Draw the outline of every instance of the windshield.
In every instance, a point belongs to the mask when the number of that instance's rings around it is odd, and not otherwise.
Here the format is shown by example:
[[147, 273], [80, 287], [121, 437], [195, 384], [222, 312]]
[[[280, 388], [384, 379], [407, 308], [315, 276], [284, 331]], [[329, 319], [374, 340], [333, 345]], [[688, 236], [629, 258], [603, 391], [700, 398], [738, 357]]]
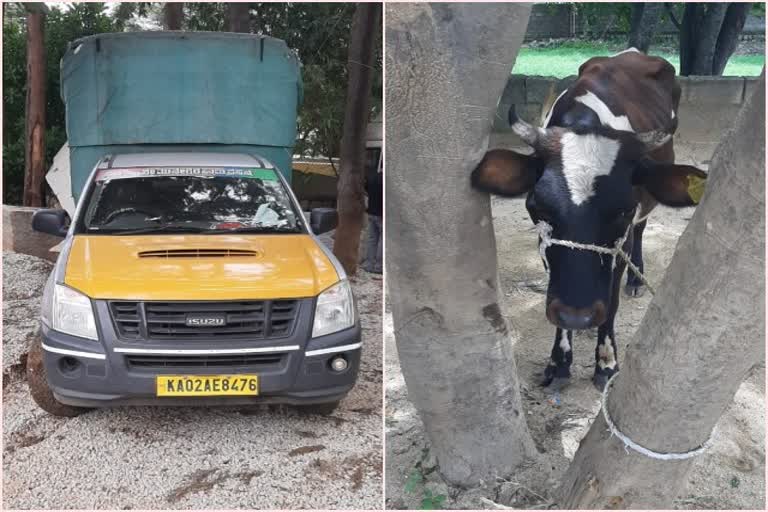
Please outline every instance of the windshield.
[[190, 232], [223, 233], [235, 231], [254, 232], [300, 232], [297, 218], [288, 195], [274, 169], [263, 169], [209, 167], [205, 168], [164, 168], [131, 168], [102, 170], [97, 172], [94, 185], [85, 205], [82, 226], [85, 233], [115, 233]]

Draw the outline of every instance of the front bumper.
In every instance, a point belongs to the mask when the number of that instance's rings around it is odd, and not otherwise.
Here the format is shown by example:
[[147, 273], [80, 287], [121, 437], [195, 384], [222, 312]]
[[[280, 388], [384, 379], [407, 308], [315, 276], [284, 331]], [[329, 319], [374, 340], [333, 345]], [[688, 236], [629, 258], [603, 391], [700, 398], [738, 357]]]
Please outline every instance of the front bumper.
[[[68, 405], [87, 407], [122, 405], [225, 405], [281, 403], [298, 405], [330, 402], [342, 399], [352, 388], [356, 380], [360, 362], [361, 332], [359, 322], [352, 328], [310, 340], [312, 315], [306, 311], [300, 315], [292, 334], [287, 337], [267, 340], [218, 342], [214, 345], [197, 342], [127, 342], [120, 340], [110, 320], [106, 302], [94, 301], [100, 340], [93, 341], [54, 331], [43, 323], [41, 331], [47, 380], [57, 400]], [[156, 397], [156, 376], [161, 375], [220, 375], [225, 374], [259, 374], [259, 396], [176, 397]], [[215, 352], [216, 355], [250, 353], [255, 350], [281, 354], [280, 361], [267, 364], [247, 363], [230, 366], [149, 368], [132, 364], [132, 357], [179, 351]], [[340, 354], [348, 360], [348, 368], [342, 372], [331, 371], [330, 360]], [[308, 301], [301, 306], [314, 312], [313, 301]]]

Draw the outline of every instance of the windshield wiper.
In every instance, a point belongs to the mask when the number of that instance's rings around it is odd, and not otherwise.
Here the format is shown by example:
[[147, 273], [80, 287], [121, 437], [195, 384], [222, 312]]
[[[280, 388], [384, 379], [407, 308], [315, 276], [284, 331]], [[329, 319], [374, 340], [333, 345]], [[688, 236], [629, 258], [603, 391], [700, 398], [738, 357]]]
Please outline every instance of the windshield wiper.
[[159, 226], [154, 226], [143, 228], [123, 230], [116, 229], [98, 230], [94, 230], [95, 233], [106, 233], [118, 235], [132, 235], [163, 232], [170, 233], [174, 232], [183, 233], [204, 233], [208, 231], [204, 228], [190, 226], [168, 225], [163, 225]]

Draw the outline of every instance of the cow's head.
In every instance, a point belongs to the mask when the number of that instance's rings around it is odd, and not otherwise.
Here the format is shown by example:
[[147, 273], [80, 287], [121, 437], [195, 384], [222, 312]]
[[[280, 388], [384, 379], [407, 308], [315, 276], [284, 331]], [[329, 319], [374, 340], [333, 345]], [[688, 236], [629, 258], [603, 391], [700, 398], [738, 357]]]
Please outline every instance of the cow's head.
[[[706, 173], [692, 166], [658, 163], [647, 157], [648, 153], [668, 142], [674, 129], [645, 133], [623, 132], [600, 126], [536, 128], [516, 117], [513, 107], [510, 111], [510, 124], [517, 135], [535, 150], [530, 156], [507, 150], [490, 150], [472, 174], [472, 185], [477, 189], [512, 198], [527, 193], [526, 206], [534, 224], [543, 221], [551, 225], [553, 238], [581, 243], [611, 247], [624, 236], [630, 226], [644, 191], [664, 205], [675, 207], [693, 206], [698, 203], [701, 180], [706, 178]], [[584, 329], [600, 325], [606, 320], [612, 281], [612, 258], [592, 251], [577, 250], [555, 245], [547, 248], [546, 253], [550, 273], [545, 314], [553, 324], [566, 329]]]

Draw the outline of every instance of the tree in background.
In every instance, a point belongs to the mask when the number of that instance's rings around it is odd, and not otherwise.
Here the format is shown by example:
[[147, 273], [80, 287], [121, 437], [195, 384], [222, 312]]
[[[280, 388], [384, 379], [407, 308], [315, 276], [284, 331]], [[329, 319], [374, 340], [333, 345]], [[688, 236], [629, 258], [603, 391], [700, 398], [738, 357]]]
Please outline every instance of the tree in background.
[[[3, 92], [4, 100], [3, 123], [3, 203], [22, 204], [25, 158], [25, 129], [26, 53], [27, 49], [25, 11], [8, 6], [3, 23]], [[59, 64], [69, 42], [79, 38], [99, 33], [116, 31], [112, 19], [105, 13], [103, 3], [71, 3], [66, 11], [52, 5], [44, 21], [45, 68], [47, 89], [45, 120], [45, 171], [49, 167], [53, 157], [66, 140], [64, 106], [59, 94], [60, 86], [60, 71]]]
[[184, 3], [179, 2], [166, 2], [163, 9], [164, 17], [163, 25], [166, 30], [182, 30], [183, 10]]
[[678, 18], [670, 5], [666, 6], [670, 19], [680, 32], [680, 68], [679, 72], [680, 76], [697, 75], [722, 75], [728, 60], [737, 47], [739, 38], [752, 5], [751, 3], [686, 3], [683, 7], [682, 21], [678, 22]]
[[632, 8], [629, 32], [628, 48], [634, 47], [646, 54], [650, 46], [663, 10], [663, 4], [659, 3], [647, 3], [637, 2], [632, 4]]
[[43, 184], [45, 171], [46, 91], [46, 71], [44, 33], [44, 22], [47, 9], [44, 3], [25, 3], [27, 14], [27, 62], [25, 142], [25, 163], [23, 201], [24, 206], [43, 206], [44, 200]]
[[250, 7], [248, 3], [238, 2], [230, 2], [227, 4], [228, 8], [228, 14], [227, 18], [228, 24], [228, 30], [231, 32], [239, 32], [246, 33], [250, 32]]
[[341, 168], [339, 173], [337, 202], [338, 206], [339, 221], [334, 240], [333, 251], [348, 274], [352, 275], [356, 274], [359, 257], [359, 248], [365, 207], [363, 189], [365, 141], [366, 128], [370, 114], [369, 106], [372, 84], [374, 49], [381, 17], [381, 3], [358, 3], [353, 18], [347, 65], [348, 69], [348, 78], [343, 135], [341, 142]]

